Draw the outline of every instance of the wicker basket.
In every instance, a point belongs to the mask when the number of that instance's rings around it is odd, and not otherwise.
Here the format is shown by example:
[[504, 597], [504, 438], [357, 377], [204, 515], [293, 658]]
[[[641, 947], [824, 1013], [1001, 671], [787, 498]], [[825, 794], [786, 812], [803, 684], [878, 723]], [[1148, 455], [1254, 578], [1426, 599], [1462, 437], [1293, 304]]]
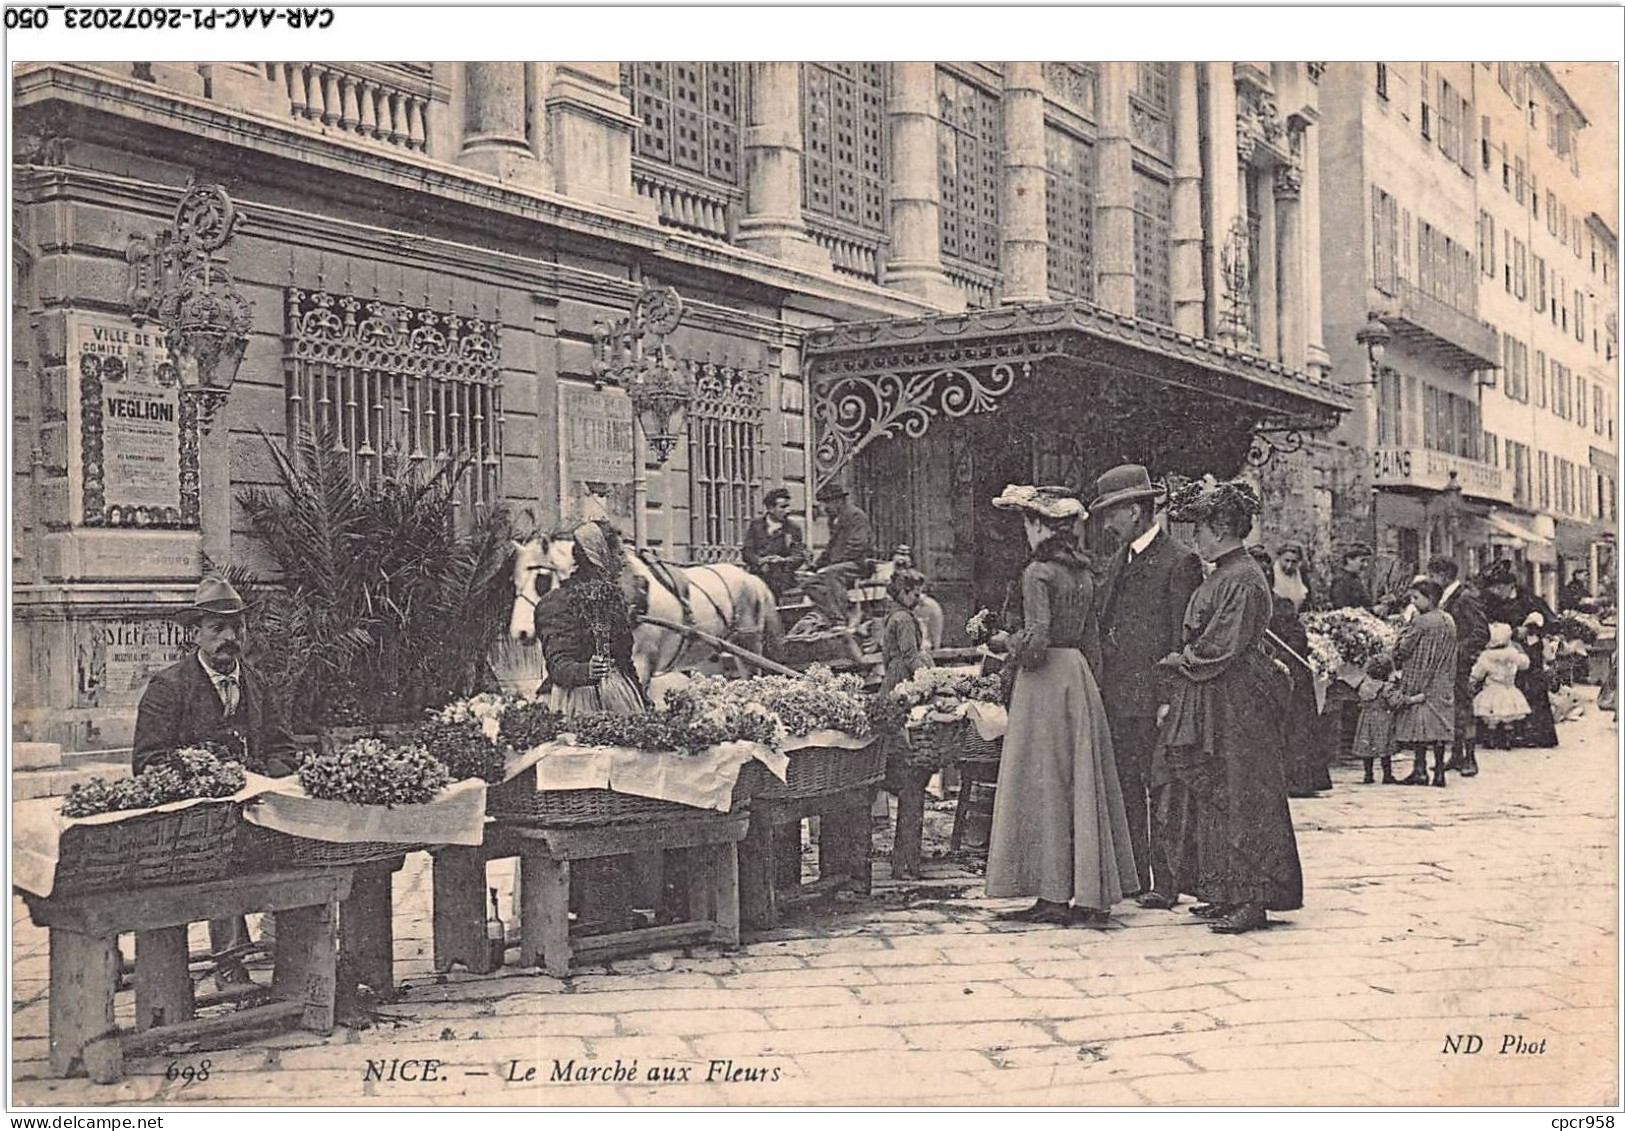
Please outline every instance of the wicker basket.
[[391, 860], [421, 849], [422, 845], [387, 842], [331, 842], [297, 836], [245, 823], [237, 840], [236, 869], [240, 872], [262, 871], [293, 867], [343, 867]]
[[751, 797], [776, 800], [816, 797], [866, 785], [878, 785], [885, 779], [886, 753], [884, 742], [876, 741], [866, 747], [855, 749], [840, 747], [805, 747], [788, 753], [787, 781], [781, 782], [758, 761], [752, 760], [741, 770], [740, 781]]
[[241, 802], [204, 803], [173, 811], [146, 813], [114, 822], [72, 825], [62, 833], [52, 894], [65, 896], [99, 891], [173, 885], [211, 881], [226, 877], [232, 868], [235, 849], [244, 827]]
[[981, 737], [970, 720], [961, 719], [950, 722], [930, 722], [908, 729], [910, 743], [901, 760], [905, 766], [914, 769], [942, 770], [966, 761], [997, 762], [1002, 750], [1002, 739], [989, 740]]
[[[597, 825], [668, 821], [712, 813], [711, 809], [613, 791], [608, 789], [538, 790], [536, 786], [536, 769], [534, 765], [506, 782], [489, 786], [485, 812], [493, 818], [553, 826]], [[746, 779], [743, 770], [734, 787], [732, 809], [738, 812], [748, 804], [749, 795], [743, 787]]]

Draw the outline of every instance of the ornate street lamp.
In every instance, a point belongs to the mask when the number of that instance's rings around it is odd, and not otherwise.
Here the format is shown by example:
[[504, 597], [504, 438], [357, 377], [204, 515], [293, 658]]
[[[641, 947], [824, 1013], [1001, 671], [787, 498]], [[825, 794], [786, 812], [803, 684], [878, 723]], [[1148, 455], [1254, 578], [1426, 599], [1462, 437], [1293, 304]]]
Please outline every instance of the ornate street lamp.
[[596, 387], [613, 384], [626, 390], [641, 432], [662, 465], [668, 459], [683, 431], [686, 415], [695, 398], [695, 383], [688, 363], [674, 357], [665, 339], [679, 324], [683, 313], [682, 301], [674, 288], [646, 286], [636, 300], [630, 315], [607, 326], [600, 322], [594, 326], [592, 375]]
[[133, 236], [129, 250], [131, 311], [137, 324], [154, 320], [164, 331], [182, 396], [195, 401], [200, 429], [207, 432], [218, 410], [225, 403], [245, 352], [252, 321], [252, 305], [235, 291], [229, 272], [213, 257], [230, 239], [242, 217], [222, 187], [217, 185], [188, 187], [177, 206], [172, 226], [150, 240], [143, 236]]

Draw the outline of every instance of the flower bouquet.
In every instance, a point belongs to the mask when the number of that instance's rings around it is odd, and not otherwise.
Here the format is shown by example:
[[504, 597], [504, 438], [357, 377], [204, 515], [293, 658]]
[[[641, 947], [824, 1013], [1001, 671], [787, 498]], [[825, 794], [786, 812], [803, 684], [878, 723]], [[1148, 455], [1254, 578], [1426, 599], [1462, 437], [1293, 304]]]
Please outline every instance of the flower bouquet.
[[866, 738], [870, 733], [868, 697], [863, 694], [861, 680], [854, 674], [835, 676], [827, 666], [814, 664], [803, 677], [764, 676], [735, 680], [702, 676], [696, 677], [687, 688], [668, 693], [668, 705], [674, 699], [700, 715], [717, 708], [736, 712], [750, 706], [760, 707], [776, 718], [785, 737], [800, 738], [818, 731], [840, 731], [854, 738]]
[[1379, 655], [1392, 653], [1398, 634], [1394, 626], [1364, 609], [1345, 608], [1304, 614], [1302, 619], [1310, 644], [1308, 660], [1315, 677], [1329, 681], [1353, 671], [1362, 674], [1367, 664]]
[[61, 806], [61, 815], [71, 818], [84, 818], [108, 812], [154, 808], [169, 803], [193, 799], [229, 797], [245, 788], [246, 778], [241, 762], [222, 758], [223, 751], [208, 744], [177, 748], [167, 756], [155, 760], [139, 775], [110, 783], [98, 776], [87, 783], [71, 787]]
[[1570, 610], [1559, 614], [1553, 622], [1552, 633], [1565, 640], [1574, 641], [1587, 645], [1594, 644], [1602, 632], [1602, 621], [1594, 615]]
[[554, 739], [560, 730], [561, 717], [543, 704], [504, 695], [486, 693], [449, 704], [407, 733], [406, 741], [424, 747], [446, 766], [453, 780], [480, 778], [493, 785], [506, 780], [512, 759]]
[[965, 633], [971, 644], [975, 646], [985, 645], [999, 629], [998, 618], [990, 609], [983, 607], [967, 620], [965, 627]]

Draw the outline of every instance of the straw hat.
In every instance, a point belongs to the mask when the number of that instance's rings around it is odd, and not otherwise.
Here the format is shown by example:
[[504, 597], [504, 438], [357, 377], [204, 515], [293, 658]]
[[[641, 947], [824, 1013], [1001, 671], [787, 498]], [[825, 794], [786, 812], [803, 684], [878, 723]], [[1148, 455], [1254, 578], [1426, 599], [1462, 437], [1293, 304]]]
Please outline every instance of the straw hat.
[[1000, 509], [1028, 511], [1044, 519], [1086, 519], [1088, 515], [1080, 500], [1066, 488], [1057, 486], [1008, 485], [992, 502], [993, 506]]

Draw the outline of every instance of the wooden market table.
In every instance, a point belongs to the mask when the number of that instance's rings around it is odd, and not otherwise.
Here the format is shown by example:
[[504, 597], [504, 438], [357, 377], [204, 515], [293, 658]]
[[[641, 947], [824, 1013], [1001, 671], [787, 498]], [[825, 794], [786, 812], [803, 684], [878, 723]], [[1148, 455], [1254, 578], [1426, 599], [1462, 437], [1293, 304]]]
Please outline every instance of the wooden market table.
[[[64, 1078], [80, 1067], [98, 1084], [122, 1079], [124, 1055], [143, 1055], [171, 1043], [289, 1020], [323, 1035], [334, 1030], [338, 967], [337, 931], [341, 903], [351, 896], [355, 870], [349, 867], [261, 872], [205, 882], [44, 898], [21, 892], [35, 924], [49, 929], [49, 1054], [52, 1071]], [[190, 923], [260, 912], [277, 912], [277, 938], [270, 1004], [244, 1009], [216, 1018], [198, 1019], [188, 963], [187, 931]], [[135, 932], [135, 1031], [120, 1031], [113, 1020], [119, 963], [118, 935]]]
[[[481, 847], [440, 847], [434, 854], [434, 967], [440, 973], [461, 962], [472, 973], [490, 973], [493, 964], [485, 931], [485, 864], [492, 859], [520, 857], [520, 965], [540, 965], [551, 975], [563, 977], [578, 965], [647, 950], [704, 941], [736, 946], [739, 940], [739, 843], [747, 834], [749, 814], [695, 809], [692, 815], [669, 819], [550, 826], [530, 821], [489, 820]], [[571, 932], [569, 917], [571, 868], [574, 862], [685, 849], [688, 855], [688, 917], [685, 921], [597, 935]]]
[[[786, 798], [752, 798], [749, 831], [740, 855], [740, 913], [745, 925], [762, 929], [775, 927], [783, 910], [811, 899], [830, 896], [843, 889], [867, 896], [872, 891], [872, 846], [871, 811], [878, 781], [868, 781], [818, 795]], [[800, 875], [800, 822], [809, 817], [819, 817], [819, 879], [804, 885]]]

